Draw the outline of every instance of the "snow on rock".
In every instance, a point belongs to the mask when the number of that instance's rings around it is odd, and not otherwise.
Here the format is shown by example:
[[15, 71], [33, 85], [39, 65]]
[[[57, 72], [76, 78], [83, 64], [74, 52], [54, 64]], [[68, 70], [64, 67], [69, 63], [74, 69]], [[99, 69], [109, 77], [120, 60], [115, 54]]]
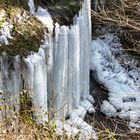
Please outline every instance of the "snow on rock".
[[[66, 123], [67, 124], [71, 126], [79, 129], [81, 133], [81, 139], [83, 140], [87, 140], [91, 138], [96, 139], [97, 139], [97, 136], [95, 132], [92, 127], [93, 126], [91, 126], [84, 121], [82, 117], [81, 119], [81, 115], [80, 117], [75, 111], [73, 114], [72, 112], [72, 117], [69, 117], [71, 118], [67, 120]], [[82, 111], [81, 114], [83, 113]], [[80, 113], [80, 110], [79, 111]]]
[[119, 62], [113, 55], [110, 49], [110, 46], [106, 43], [100, 39], [98, 39], [92, 42], [91, 64], [91, 70], [95, 71], [94, 72], [94, 75], [98, 78], [99, 82], [103, 84], [104, 86], [108, 88], [109, 92], [109, 96], [108, 101], [104, 101], [101, 107], [103, 112], [107, 115], [110, 116], [114, 116], [118, 115], [120, 117], [124, 119], [130, 119], [131, 124], [137, 124], [136, 127], [140, 127], [139, 117], [140, 115], [140, 101], [139, 103], [140, 95], [140, 90], [137, 85], [137, 84], [129, 75], [126, 69], [122, 67], [119, 63]]
[[49, 30], [49, 31], [53, 31], [54, 26], [53, 25], [53, 21], [50, 15], [47, 10], [48, 9], [45, 9], [39, 6], [37, 9], [37, 11], [35, 11], [35, 7], [34, 0], [29, 0], [28, 3], [28, 4], [30, 11], [31, 14], [37, 17], [37, 19], [41, 21]]
[[140, 64], [139, 60], [136, 59], [138, 58], [133, 57], [133, 56], [126, 53], [125, 52], [120, 40], [117, 36], [117, 35], [111, 33], [107, 33], [107, 34], [100, 36], [100, 39], [104, 41], [104, 42], [110, 46], [110, 49], [113, 54], [117, 59], [123, 68], [124, 67], [127, 71], [127, 72], [131, 78], [135, 81], [135, 83], [139, 89], [140, 87]]
[[97, 135], [96, 134], [90, 125], [83, 121], [84, 120], [78, 117], [76, 117], [75, 120], [69, 120], [64, 123], [63, 124], [60, 120], [56, 120], [55, 123], [57, 125], [57, 129], [56, 131], [59, 135], [64, 133], [63, 132], [65, 129], [65, 132], [67, 135], [73, 137], [71, 138], [76, 138], [74, 137], [78, 136], [80, 140], [87, 140], [92, 139], [96, 140], [97, 139]]
[[83, 108], [84, 106], [84, 109], [88, 110], [86, 111], [90, 113], [94, 113], [95, 111], [94, 107], [93, 107], [92, 103], [87, 100], [83, 100], [83, 102], [82, 100], [80, 104]]
[[12, 31], [13, 27], [13, 26], [10, 22], [4, 21], [3, 22], [3, 18], [4, 20], [7, 15], [5, 11], [4, 10], [0, 10], [0, 23], [1, 21], [0, 30], [0, 45], [5, 44], [3, 45], [8, 45], [9, 43], [9, 39], [13, 39], [13, 37], [12, 37], [10, 32]]

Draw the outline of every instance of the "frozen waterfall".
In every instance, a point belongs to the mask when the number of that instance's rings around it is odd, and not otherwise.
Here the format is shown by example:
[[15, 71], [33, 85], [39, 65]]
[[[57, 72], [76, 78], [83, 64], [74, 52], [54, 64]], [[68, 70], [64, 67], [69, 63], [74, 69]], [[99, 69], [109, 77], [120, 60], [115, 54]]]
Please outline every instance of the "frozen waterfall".
[[[1, 67], [0, 72], [0, 89], [2, 93], [1, 98], [7, 101], [8, 96], [14, 97], [12, 101], [7, 103], [12, 107], [13, 100], [16, 98], [18, 105], [16, 109], [18, 112], [20, 109], [20, 91], [24, 90], [28, 90], [32, 92], [31, 99], [32, 105], [34, 109], [33, 114], [39, 124], [48, 120], [48, 116], [46, 115], [48, 111], [51, 119], [59, 120], [57, 125], [61, 127], [61, 123], [67, 118], [71, 118], [65, 122], [65, 129], [70, 131], [75, 125], [79, 129], [83, 129], [84, 135], [81, 135], [82, 139], [86, 139], [88, 135], [91, 136], [96, 137], [94, 132], [91, 127], [87, 123], [83, 121], [87, 111], [91, 112], [95, 112], [93, 105], [92, 106], [93, 98], [89, 94], [89, 72], [90, 68], [89, 61], [91, 41], [90, 0], [85, 0], [81, 9], [78, 16], [74, 18], [74, 24], [69, 27], [67, 26], [59, 26], [57, 22], [54, 27], [52, 19], [47, 10], [39, 6], [36, 12], [35, 9], [34, 0], [29, 0], [29, 5], [31, 14], [35, 16], [49, 29], [49, 33], [46, 33], [45, 40], [44, 44], [40, 48], [38, 53], [34, 53], [30, 54], [27, 58], [21, 58], [18, 56], [14, 58], [10, 59], [5, 53], [0, 56], [0, 63]], [[53, 38], [53, 29], [55, 31], [55, 35]], [[15, 110], [11, 108], [9, 113]]]

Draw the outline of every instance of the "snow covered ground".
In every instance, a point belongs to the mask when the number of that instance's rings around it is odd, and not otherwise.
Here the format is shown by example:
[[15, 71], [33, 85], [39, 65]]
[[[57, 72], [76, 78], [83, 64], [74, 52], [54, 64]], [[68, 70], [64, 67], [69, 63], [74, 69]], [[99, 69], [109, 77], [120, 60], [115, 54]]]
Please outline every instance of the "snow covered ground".
[[121, 45], [121, 44], [118, 43], [118, 40], [115, 40], [114, 36], [107, 34], [109, 35], [103, 36], [102, 35], [102, 40], [98, 38], [98, 39], [93, 41], [92, 43], [91, 62], [91, 70], [93, 70], [93, 74], [96, 78], [96, 80], [104, 85], [109, 91], [109, 96], [108, 100], [103, 101], [102, 105], [101, 106], [101, 111], [110, 117], [113, 116], [118, 116], [123, 119], [129, 120], [130, 122], [130, 126], [140, 128], [140, 100], [139, 75], [134, 72], [131, 72], [131, 75], [134, 75], [130, 77], [130, 73], [126, 68], [121, 65], [119, 60], [118, 59], [114, 57], [113, 52], [120, 49]]

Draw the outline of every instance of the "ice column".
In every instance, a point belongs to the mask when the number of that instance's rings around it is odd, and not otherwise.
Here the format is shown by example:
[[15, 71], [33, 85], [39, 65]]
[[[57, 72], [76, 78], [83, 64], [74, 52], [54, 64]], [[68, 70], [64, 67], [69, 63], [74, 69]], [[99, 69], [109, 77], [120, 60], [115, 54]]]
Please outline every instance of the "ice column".
[[37, 120], [39, 123], [43, 123], [43, 122], [47, 121], [47, 114], [46, 116], [47, 110], [47, 66], [45, 56], [44, 49], [42, 48], [40, 48], [38, 53], [33, 54], [29, 56], [25, 60], [25, 61], [27, 65], [27, 79], [28, 87], [32, 92], [33, 96], [32, 97], [32, 101], [34, 112], [34, 116]]
[[68, 103], [68, 108], [69, 112], [73, 112], [72, 111], [73, 108], [77, 108], [79, 104], [80, 100], [80, 50], [79, 33], [79, 26], [77, 25], [75, 25], [71, 27], [69, 31], [69, 40], [68, 53], [69, 51], [68, 56], [68, 61], [69, 59], [68, 64], [68, 95], [67, 97], [69, 98]]

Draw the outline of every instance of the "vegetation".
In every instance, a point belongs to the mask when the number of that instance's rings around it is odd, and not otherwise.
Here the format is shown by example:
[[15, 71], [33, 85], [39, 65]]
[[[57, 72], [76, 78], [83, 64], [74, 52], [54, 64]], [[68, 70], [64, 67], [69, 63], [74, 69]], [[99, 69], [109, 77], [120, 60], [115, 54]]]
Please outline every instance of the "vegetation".
[[[22, 116], [22, 117], [17, 113], [14, 114], [8, 118], [8, 117], [0, 121], [0, 138], [6, 140], [22, 140], [42, 140], [40, 139], [47, 140], [59, 140], [63, 139], [68, 140], [73, 140], [72, 138], [67, 136], [66, 133], [58, 134], [56, 131], [56, 126], [54, 122], [53, 121], [49, 122], [47, 122], [43, 125], [39, 124], [41, 125], [36, 124], [30, 117], [28, 119], [27, 116]], [[79, 139], [74, 139], [77, 140]]]
[[[10, 39], [10, 45], [4, 45], [4, 44], [0, 46], [0, 51], [6, 51], [10, 55], [14, 56], [17, 55], [26, 56], [32, 51], [37, 52], [42, 42], [41, 41], [44, 37], [44, 32], [48, 30], [34, 17], [29, 14], [28, 10], [28, 6], [27, 2], [17, 0], [17, 3], [13, 0], [0, 0], [0, 13], [4, 13], [5, 15], [0, 23], [0, 30], [3, 26], [4, 22], [12, 23], [13, 27], [11, 31], [11, 35], [14, 39]], [[129, 48], [124, 49], [130, 54], [140, 56], [140, 44], [139, 40], [140, 34], [139, 3], [135, 0], [122, 0], [118, 2], [118, 0], [107, 1], [105, 2], [101, 0], [99, 4], [97, 1], [96, 5], [93, 5], [92, 14], [96, 21], [97, 22], [106, 24], [111, 23], [113, 27], [117, 27], [117, 33]], [[68, 140], [72, 140], [72, 138], [67, 136], [65, 132], [61, 135], [56, 132], [56, 126], [53, 121], [49, 121], [44, 124], [46, 125], [41, 124], [41, 125], [36, 124], [36, 123], [32, 116], [33, 114], [33, 109], [29, 99], [32, 97], [26, 97], [27, 93], [21, 92], [21, 105], [21, 112], [12, 112], [12, 115], [1, 118], [0, 123], [0, 138], [9, 140], [18, 139], [28, 140], [33, 139], [37, 140], [41, 139], [52, 140], [57, 140], [61, 139]], [[38, 5], [47, 6], [49, 10], [52, 15], [53, 19], [61, 24], [70, 25], [75, 14], [77, 14], [82, 4], [78, 1], [70, 0], [58, 1], [52, 0], [48, 2], [44, 1], [35, 0], [36, 5]], [[93, 126], [99, 137], [99, 140], [103, 140], [130, 139], [140, 139], [140, 131], [138, 130], [126, 133], [119, 133], [113, 130], [108, 127], [106, 122], [97, 125], [95, 120]], [[0, 101], [3, 105], [1, 105], [0, 111], [6, 112], [10, 110], [9, 106], [5, 104], [5, 100]], [[114, 130], [118, 130], [117, 125], [116, 125]], [[17, 103], [12, 104], [16, 107]], [[120, 124], [125, 122], [119, 122]], [[78, 140], [78, 137], [74, 139]], [[126, 126], [127, 125], [125, 121]]]

